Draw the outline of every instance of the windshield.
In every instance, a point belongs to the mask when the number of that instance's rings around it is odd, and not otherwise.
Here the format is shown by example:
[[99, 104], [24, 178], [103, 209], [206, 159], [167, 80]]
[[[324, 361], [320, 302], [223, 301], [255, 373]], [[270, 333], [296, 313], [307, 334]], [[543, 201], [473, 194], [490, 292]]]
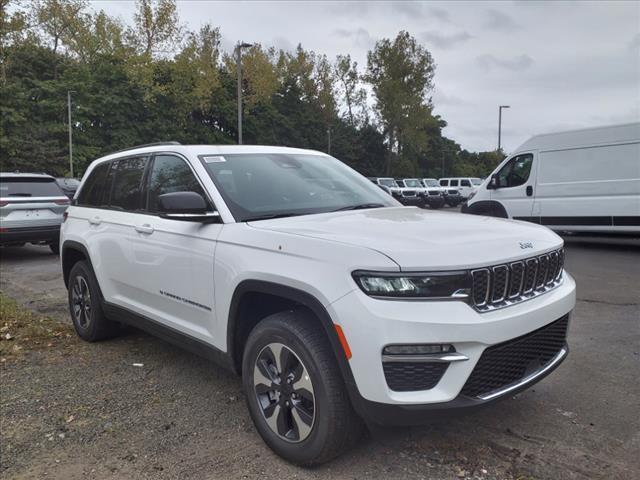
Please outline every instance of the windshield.
[[405, 178], [404, 183], [407, 187], [414, 188], [420, 188], [421, 186], [419, 180], [415, 179], [406, 179]]
[[482, 182], [483, 181], [479, 178], [471, 178], [470, 180], [473, 185], [480, 185]]
[[433, 179], [425, 179], [423, 180], [427, 187], [438, 187], [440, 186], [437, 180]]
[[237, 221], [247, 221], [273, 217], [319, 213], [364, 206], [368, 208], [399, 205], [389, 195], [353, 170], [334, 158], [323, 155], [301, 154], [252, 154], [199, 155], [199, 156], [228, 206]]
[[393, 188], [397, 186], [395, 180], [390, 178], [382, 178], [378, 180], [378, 182], [379, 184], [390, 188]]

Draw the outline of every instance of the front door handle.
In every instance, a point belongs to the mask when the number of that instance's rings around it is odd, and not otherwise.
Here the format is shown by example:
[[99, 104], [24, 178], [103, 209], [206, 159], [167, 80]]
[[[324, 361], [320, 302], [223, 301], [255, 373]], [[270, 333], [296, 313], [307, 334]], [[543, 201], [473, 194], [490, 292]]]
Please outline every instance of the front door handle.
[[96, 217], [90, 218], [88, 220], [91, 225], [99, 225], [102, 223], [102, 219], [98, 216], [94, 216]]
[[149, 224], [142, 224], [144, 225], [139, 225], [135, 227], [135, 229], [138, 233], [145, 234], [151, 234], [154, 232], [154, 228]]
[[532, 196], [533, 194], [533, 187], [530, 185], [526, 187], [526, 195], [528, 196]]

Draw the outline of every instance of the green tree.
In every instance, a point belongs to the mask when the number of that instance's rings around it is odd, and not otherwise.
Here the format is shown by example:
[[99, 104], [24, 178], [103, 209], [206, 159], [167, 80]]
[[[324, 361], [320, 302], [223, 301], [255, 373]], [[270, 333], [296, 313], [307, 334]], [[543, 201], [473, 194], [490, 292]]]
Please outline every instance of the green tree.
[[427, 138], [422, 134], [426, 121], [431, 114], [431, 103], [429, 93], [432, 89], [435, 66], [431, 54], [414, 39], [408, 32], [401, 31], [394, 40], [384, 39], [377, 42], [373, 50], [368, 52], [367, 61], [367, 79], [371, 86], [376, 99], [375, 110], [386, 134], [389, 150], [386, 171], [387, 175], [391, 173], [391, 161], [394, 153], [401, 157], [408, 143], [416, 143], [421, 147], [426, 146]]

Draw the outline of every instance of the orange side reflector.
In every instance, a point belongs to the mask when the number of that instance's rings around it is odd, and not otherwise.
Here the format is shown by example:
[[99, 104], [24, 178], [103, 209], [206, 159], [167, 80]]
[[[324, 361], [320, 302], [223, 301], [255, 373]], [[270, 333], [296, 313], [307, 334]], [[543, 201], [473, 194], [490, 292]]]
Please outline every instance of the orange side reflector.
[[334, 324], [335, 329], [347, 359], [348, 360], [352, 357], [352, 353], [350, 349], [349, 345], [342, 329], [339, 324]]

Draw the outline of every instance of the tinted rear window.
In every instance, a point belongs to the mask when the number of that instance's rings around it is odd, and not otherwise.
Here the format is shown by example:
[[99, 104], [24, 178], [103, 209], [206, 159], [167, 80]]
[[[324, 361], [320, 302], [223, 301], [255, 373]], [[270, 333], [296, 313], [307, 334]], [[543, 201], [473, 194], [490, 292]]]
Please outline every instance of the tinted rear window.
[[105, 198], [105, 191], [109, 190], [110, 185], [107, 184], [107, 174], [110, 166], [110, 162], [105, 162], [96, 166], [85, 181], [79, 194], [77, 200], [77, 204], [83, 206], [95, 207], [103, 205]]
[[115, 180], [112, 189], [110, 206], [131, 211], [141, 209], [141, 192], [142, 180], [147, 160], [144, 156], [124, 159], [118, 160], [115, 170]]
[[9, 180], [4, 179], [0, 181], [0, 197], [59, 197], [64, 195], [54, 179], [38, 178], [26, 178], [13, 178]]

